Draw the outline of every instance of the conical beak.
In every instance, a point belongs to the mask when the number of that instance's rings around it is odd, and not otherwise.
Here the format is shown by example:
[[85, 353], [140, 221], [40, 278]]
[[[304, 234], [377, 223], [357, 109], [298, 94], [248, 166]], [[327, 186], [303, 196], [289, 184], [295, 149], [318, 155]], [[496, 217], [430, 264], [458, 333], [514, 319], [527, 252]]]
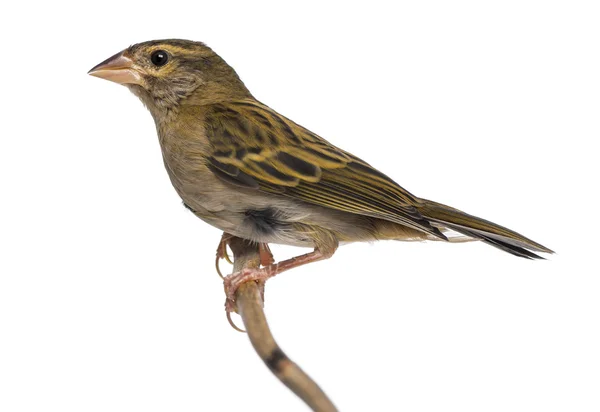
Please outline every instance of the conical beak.
[[122, 51], [97, 65], [90, 70], [87, 74], [97, 77], [115, 82], [123, 85], [130, 84], [134, 84], [143, 85], [143, 79], [139, 71], [134, 66], [133, 61], [129, 58], [123, 55]]

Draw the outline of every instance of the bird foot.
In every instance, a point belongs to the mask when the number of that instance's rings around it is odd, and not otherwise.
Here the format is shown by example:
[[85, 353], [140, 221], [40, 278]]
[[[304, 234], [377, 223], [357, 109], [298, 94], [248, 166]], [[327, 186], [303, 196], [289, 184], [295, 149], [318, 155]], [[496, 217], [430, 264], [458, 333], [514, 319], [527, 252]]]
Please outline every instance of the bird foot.
[[[224, 232], [217, 248], [216, 255], [215, 267], [218, 274], [222, 279], [225, 279], [220, 269], [219, 263], [222, 259], [226, 260], [229, 264], [233, 264], [233, 262], [229, 256], [227, 250], [229, 243], [233, 236], [225, 232]], [[269, 246], [267, 243], [259, 243], [259, 249], [260, 265], [264, 267], [268, 266], [274, 263], [274, 258]]]
[[247, 268], [240, 271], [229, 275], [224, 278], [224, 286], [226, 297], [225, 307], [227, 312], [237, 312], [236, 303], [236, 292], [241, 285], [247, 282], [254, 281], [258, 283], [261, 291], [261, 296], [264, 302], [264, 282], [269, 278], [273, 276], [269, 270], [265, 270], [265, 268]]
[[[257, 281], [261, 289], [261, 293], [264, 303], [264, 282], [268, 279], [282, 272], [313, 262], [325, 259], [331, 256], [332, 253], [324, 253], [317, 248], [312, 252], [298, 256], [276, 263], [272, 263], [260, 268], [247, 268], [227, 276], [224, 279], [224, 287], [227, 298], [225, 306], [227, 312], [237, 311], [235, 301], [236, 292], [240, 285], [246, 282], [253, 281]], [[273, 259], [267, 245], [266, 250], [268, 251], [267, 258], [264, 263], [261, 256], [261, 263], [264, 264]]]

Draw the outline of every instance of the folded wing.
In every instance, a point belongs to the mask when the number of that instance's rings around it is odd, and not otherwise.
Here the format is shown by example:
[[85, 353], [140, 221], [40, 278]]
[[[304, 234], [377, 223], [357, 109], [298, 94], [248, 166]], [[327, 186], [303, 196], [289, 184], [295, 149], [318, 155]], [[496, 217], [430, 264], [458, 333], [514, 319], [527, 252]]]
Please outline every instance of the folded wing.
[[323, 207], [387, 220], [414, 228], [445, 240], [444, 235], [425, 218], [421, 214], [416, 207], [419, 200], [388, 177], [353, 155], [338, 148], [311, 132], [256, 101], [246, 100], [213, 105], [206, 117], [206, 129], [212, 152], [208, 159], [209, 166], [215, 174], [228, 183], [251, 189], [278, 194]]

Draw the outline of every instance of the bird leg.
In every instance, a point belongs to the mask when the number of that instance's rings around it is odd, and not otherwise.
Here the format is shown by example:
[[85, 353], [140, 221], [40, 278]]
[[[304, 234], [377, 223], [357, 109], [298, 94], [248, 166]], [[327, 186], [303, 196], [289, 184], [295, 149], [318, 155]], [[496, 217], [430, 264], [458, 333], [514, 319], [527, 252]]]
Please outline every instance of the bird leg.
[[[227, 252], [227, 248], [229, 243], [233, 236], [225, 232], [224, 231], [222, 237], [217, 248], [215, 266], [218, 274], [222, 279], [226, 278], [222, 275], [219, 265], [219, 261], [224, 258], [229, 264], [233, 264], [233, 263]], [[270, 265], [274, 263], [274, 258], [269, 246], [267, 243], [259, 243], [260, 266], [266, 266]]]
[[[325, 253], [318, 249], [313, 250], [315, 251], [276, 263], [271, 263], [262, 268], [246, 269], [229, 275], [224, 278], [224, 287], [227, 298], [225, 306], [227, 312], [235, 311], [235, 294], [240, 285], [246, 282], [253, 281], [264, 281], [280, 273], [310, 263], [326, 259], [332, 256], [333, 252], [329, 253]], [[268, 245], [264, 244], [268, 249]], [[269, 257], [272, 259], [272, 255]]]
[[274, 258], [269, 246], [267, 243], [259, 243], [259, 248], [260, 264], [265, 267], [274, 263]]

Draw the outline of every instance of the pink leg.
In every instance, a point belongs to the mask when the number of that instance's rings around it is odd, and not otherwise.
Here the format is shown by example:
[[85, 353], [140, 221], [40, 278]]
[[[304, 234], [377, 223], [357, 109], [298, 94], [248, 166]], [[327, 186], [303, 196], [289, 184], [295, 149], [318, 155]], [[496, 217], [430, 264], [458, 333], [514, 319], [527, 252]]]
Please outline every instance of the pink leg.
[[251, 281], [264, 281], [278, 274], [293, 268], [298, 267], [313, 262], [329, 258], [334, 253], [326, 254], [317, 249], [309, 253], [288, 259], [278, 263], [272, 263], [262, 268], [256, 269], [245, 269], [239, 272], [229, 275], [224, 278], [224, 287], [227, 298], [226, 307], [227, 312], [235, 311], [235, 295], [236, 291], [241, 284]]
[[[224, 279], [224, 277], [220, 271], [219, 262], [221, 259], [225, 259], [229, 264], [233, 264], [230, 257], [227, 253], [227, 247], [230, 240], [233, 236], [225, 232], [224, 232], [218, 246], [216, 253], [216, 259], [215, 264], [216, 270], [219, 276]], [[259, 248], [260, 264], [265, 267], [274, 263], [273, 255], [268, 244], [266, 243], [259, 243]]]
[[274, 263], [274, 258], [269, 246], [267, 243], [260, 243], [259, 246], [259, 250], [260, 262], [261, 266], [265, 267]]

